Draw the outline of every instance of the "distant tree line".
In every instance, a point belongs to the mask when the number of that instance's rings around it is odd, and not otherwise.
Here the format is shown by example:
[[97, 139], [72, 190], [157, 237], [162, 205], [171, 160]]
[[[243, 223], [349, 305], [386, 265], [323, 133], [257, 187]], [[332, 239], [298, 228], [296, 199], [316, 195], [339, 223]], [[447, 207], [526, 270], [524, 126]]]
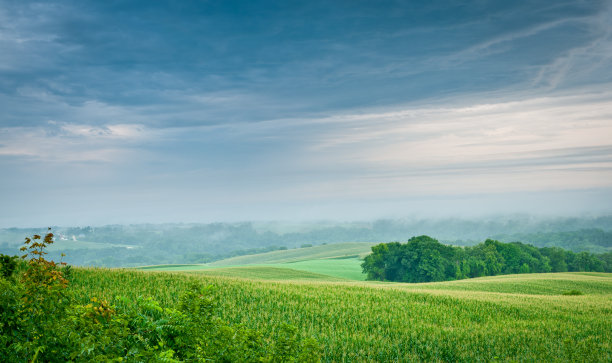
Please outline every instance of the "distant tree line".
[[[312, 245], [350, 241], [363, 242], [397, 241], [404, 236], [425, 235], [436, 235], [442, 242], [465, 246], [472, 246], [490, 237], [503, 242], [520, 241], [539, 247], [560, 247], [577, 252], [602, 253], [612, 251], [612, 216], [592, 218], [569, 218], [539, 219], [522, 217], [467, 220], [454, 218], [423, 220], [381, 220], [370, 222], [337, 223], [333, 222], [316, 222], [293, 225], [280, 222], [258, 223], [162, 224], [113, 225], [90, 227], [53, 227], [58, 236], [57, 244], [50, 252], [49, 257], [74, 265], [89, 266], [124, 267], [157, 264], [205, 263], [234, 256]], [[46, 228], [0, 228], [0, 253], [11, 255], [17, 254], [24, 236], [43, 233]], [[62, 259], [61, 253], [67, 254]]]
[[612, 252], [601, 254], [594, 254], [586, 252], [575, 253], [558, 247], [548, 247], [540, 248], [518, 242], [505, 243], [489, 239], [482, 243], [469, 247], [457, 247], [443, 244], [428, 236], [412, 237], [407, 243], [392, 242], [379, 244], [372, 247], [372, 253], [366, 257], [362, 265], [363, 270], [369, 280], [408, 282], [426, 282], [452, 280], [506, 274], [555, 272], [580, 271], [612, 272]]
[[612, 232], [603, 230], [598, 228], [593, 228], [589, 229], [582, 229], [574, 231], [566, 231], [525, 233], [499, 235], [493, 236], [494, 239], [502, 241], [520, 241], [540, 247], [559, 247], [577, 252], [584, 251], [598, 253], [603, 253], [612, 250]]

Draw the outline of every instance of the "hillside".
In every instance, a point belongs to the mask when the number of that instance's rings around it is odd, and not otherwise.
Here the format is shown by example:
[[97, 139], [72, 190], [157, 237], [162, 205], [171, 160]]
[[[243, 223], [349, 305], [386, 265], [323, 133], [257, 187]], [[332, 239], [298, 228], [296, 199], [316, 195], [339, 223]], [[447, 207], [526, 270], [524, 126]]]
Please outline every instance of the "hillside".
[[207, 265], [212, 267], [245, 265], [258, 264], [276, 264], [321, 259], [355, 258], [364, 256], [371, 252], [371, 246], [378, 243], [370, 242], [346, 242], [295, 249], [274, 251], [265, 253], [235, 257], [213, 262]]
[[[177, 306], [179, 294], [194, 282], [215, 285], [219, 312], [224, 319], [234, 324], [244, 324], [270, 334], [284, 324], [293, 324], [301, 332], [315, 338], [321, 344], [324, 362], [373, 361], [582, 361], [611, 361], [612, 321], [609, 308], [612, 303], [612, 273], [568, 273], [508, 275], [449, 282], [410, 284], [394, 283], [329, 281], [327, 277], [299, 276], [297, 280], [278, 281], [279, 271], [267, 270], [274, 277], [271, 282], [262, 277], [260, 267], [211, 270], [200, 273], [163, 273], [128, 270], [80, 269], [74, 271], [74, 291], [82, 295], [84, 304], [87, 296], [97, 296], [111, 300], [118, 295], [134, 300], [139, 296], [150, 296], [166, 307]], [[581, 296], [564, 295], [573, 292]]]
[[274, 279], [278, 280], [291, 279], [303, 279], [308, 280], [316, 276], [320, 279], [333, 281], [342, 280], [351, 280], [364, 281], [366, 276], [362, 271], [361, 265], [362, 261], [360, 257], [368, 254], [373, 243], [367, 243], [351, 242], [279, 251], [236, 257], [207, 264], [191, 264], [157, 265], [139, 267], [139, 269], [153, 271], [180, 272], [196, 272], [208, 275], [225, 276], [240, 276], [244, 274], [249, 278]]
[[246, 279], [268, 280], [281, 281], [347, 281], [344, 279], [324, 274], [289, 268], [277, 267], [282, 265], [274, 266], [252, 266], [238, 267], [218, 268], [202, 270], [198, 271], [198, 274], [216, 277], [234, 277]]
[[586, 272], [571, 272], [569, 273], [547, 273], [504, 275], [476, 278], [452, 281], [412, 284], [400, 284], [401, 288], [417, 290], [423, 289], [428, 291], [437, 290], [443, 290], [447, 293], [451, 291], [474, 292], [531, 295], [561, 295], [570, 291], [579, 291], [587, 295], [612, 295], [612, 274], [608, 273]]

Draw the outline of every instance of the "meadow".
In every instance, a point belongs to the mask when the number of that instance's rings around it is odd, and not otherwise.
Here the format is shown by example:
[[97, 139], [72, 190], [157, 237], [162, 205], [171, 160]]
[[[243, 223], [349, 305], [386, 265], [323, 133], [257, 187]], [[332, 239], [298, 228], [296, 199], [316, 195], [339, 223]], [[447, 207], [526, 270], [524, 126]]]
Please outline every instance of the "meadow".
[[[303, 333], [313, 337], [322, 345], [323, 361], [334, 362], [363, 361], [516, 361], [612, 361], [612, 274], [598, 273], [566, 273], [509, 275], [448, 282], [412, 284], [352, 281], [333, 276], [277, 267], [247, 266], [203, 270], [192, 272], [157, 272], [120, 269], [74, 269], [72, 287], [84, 301], [89, 295], [114, 300], [117, 295], [135, 299], [139, 296], [151, 296], [165, 306], [175, 306], [179, 295], [193, 282], [216, 285], [218, 310], [222, 318], [233, 324], [242, 324], [271, 334], [286, 322], [295, 326]], [[327, 263], [343, 259], [329, 259]], [[582, 295], [564, 295], [577, 292]]]
[[372, 242], [344, 242], [331, 244], [276, 251], [235, 257], [213, 262], [208, 265], [213, 266], [227, 266], [238, 265], [261, 264], [274, 264], [289, 263], [308, 260], [331, 259], [358, 258], [362, 258], [371, 253], [371, 247], [377, 244]]
[[342, 280], [353, 280], [364, 281], [366, 277], [361, 268], [362, 258], [371, 251], [371, 247], [375, 243], [363, 242], [349, 242], [277, 251], [229, 258], [206, 264], [191, 264], [157, 265], [140, 267], [139, 269], [154, 271], [169, 271], [198, 272], [202, 274], [267, 279], [295, 280], [299, 278], [308, 279], [331, 280], [337, 281]]

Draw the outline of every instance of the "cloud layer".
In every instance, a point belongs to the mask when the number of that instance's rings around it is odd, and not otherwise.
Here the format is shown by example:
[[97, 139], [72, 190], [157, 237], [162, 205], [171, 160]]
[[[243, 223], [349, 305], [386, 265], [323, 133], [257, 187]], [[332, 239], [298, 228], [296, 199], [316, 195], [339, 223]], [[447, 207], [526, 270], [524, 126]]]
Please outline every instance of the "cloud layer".
[[[78, 223], [271, 218], [350, 218], [409, 214], [417, 204], [422, 211], [463, 214], [473, 205], [486, 212], [521, 211], [552, 211], [545, 205], [557, 199], [556, 210], [567, 212], [582, 204], [580, 212], [609, 210], [612, 173], [612, 47], [611, 7], [607, 1], [516, 2], [501, 5], [440, 1], [421, 6], [392, 2], [365, 4], [314, 2], [296, 4], [261, 1], [209, 3], [191, 2], [137, 2], [128, 7], [109, 3], [60, 1], [38, 2], [0, 0], [0, 145], [0, 163], [6, 176], [0, 181], [1, 215], [5, 224], [70, 223], [71, 218], [81, 218]], [[28, 206], [42, 201], [54, 210], [33, 212]]]

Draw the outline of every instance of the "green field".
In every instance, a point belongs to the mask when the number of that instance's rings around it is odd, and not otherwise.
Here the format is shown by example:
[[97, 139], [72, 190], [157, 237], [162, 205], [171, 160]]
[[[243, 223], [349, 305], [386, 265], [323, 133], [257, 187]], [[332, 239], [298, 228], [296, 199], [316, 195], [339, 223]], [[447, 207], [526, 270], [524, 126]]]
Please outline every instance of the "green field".
[[[365, 280], [366, 275], [361, 272], [361, 265], [362, 261], [356, 258], [351, 258], [347, 259], [328, 259], [299, 261], [290, 263], [272, 264], [257, 264], [237, 266], [217, 267], [206, 265], [165, 265], [141, 267], [140, 269], [152, 271], [181, 272], [196, 272], [209, 275], [228, 276], [269, 279], [295, 279], [295, 276], [305, 276], [306, 280], [311, 278], [307, 276], [315, 275], [319, 278], [340, 280], [338, 279], [344, 279], [361, 281]], [[248, 271], [248, 275], [244, 274]]]
[[[358, 256], [364, 256], [373, 244], [347, 243], [237, 257], [205, 265], [171, 265], [146, 267], [151, 271], [105, 270], [79, 270], [78, 280], [84, 291], [110, 298], [115, 294], [131, 296], [150, 295], [170, 306], [176, 303], [176, 298], [191, 280], [218, 286], [219, 306], [222, 317], [233, 323], [239, 323], [271, 333], [284, 322], [295, 325], [304, 333], [315, 337], [323, 347], [325, 361], [492, 361], [611, 361], [612, 354], [612, 273], [557, 273], [508, 275], [444, 282], [412, 284], [364, 281]], [[92, 281], [99, 272], [109, 277]]]
[[247, 279], [266, 280], [284, 281], [289, 280], [304, 280], [327, 281], [343, 281], [344, 279], [324, 274], [287, 268], [272, 266], [244, 266], [240, 267], [218, 268], [197, 271], [198, 274], [209, 276], [226, 277], [234, 277]]
[[[368, 254], [373, 243], [356, 243], [343, 243], [288, 250], [275, 251], [266, 253], [236, 257], [214, 262], [209, 264], [177, 265], [162, 265], [139, 267], [143, 269], [153, 271], [187, 271], [204, 273], [208, 275], [229, 276], [243, 276], [248, 271], [248, 278], [277, 279], [281, 280], [288, 279], [296, 279], [301, 275], [305, 279], [312, 279], [308, 273], [319, 275], [318, 279], [335, 280], [343, 279], [364, 281], [366, 276], [362, 272], [361, 266], [362, 260], [358, 257]], [[250, 265], [250, 269], [244, 269]], [[238, 271], [232, 271], [235, 267]]]
[[333, 258], [334, 259], [355, 257], [355, 258], [364, 256], [371, 252], [371, 246], [378, 243], [364, 242], [346, 242], [344, 243], [337, 243], [304, 248], [274, 251], [260, 254], [241, 256], [231, 258], [213, 262], [208, 265], [213, 266], [230, 266], [256, 264], [277, 264], [309, 260]]
[[[72, 284], [80, 296], [92, 295], [112, 300], [117, 294], [132, 298], [151, 295], [165, 306], [175, 306], [181, 292], [192, 282], [217, 285], [218, 309], [223, 319], [235, 324], [244, 324], [270, 334], [284, 323], [293, 324], [303, 332], [316, 338], [323, 348], [323, 361], [492, 361], [612, 361], [612, 274], [575, 273], [510, 275], [439, 283], [413, 284], [349, 281], [334, 281], [332, 277], [279, 268], [254, 266], [250, 267], [203, 270], [197, 273], [167, 273], [131, 270], [76, 269]], [[573, 290], [581, 291], [582, 296], [567, 296], [563, 294]]]
[[363, 261], [356, 258], [349, 258], [345, 259], [331, 259], [309, 260], [287, 263], [279, 265], [279, 266], [297, 270], [312, 272], [344, 279], [361, 281], [365, 280], [366, 275], [362, 273], [361, 264]]

